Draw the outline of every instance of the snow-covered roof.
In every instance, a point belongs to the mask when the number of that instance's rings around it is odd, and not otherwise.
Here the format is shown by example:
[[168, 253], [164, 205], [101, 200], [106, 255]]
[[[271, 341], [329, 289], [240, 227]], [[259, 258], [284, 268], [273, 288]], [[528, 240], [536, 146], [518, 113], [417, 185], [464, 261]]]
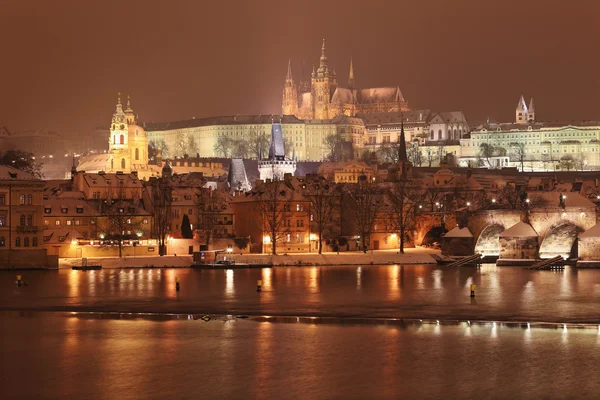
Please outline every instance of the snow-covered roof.
[[579, 234], [579, 238], [585, 238], [600, 237], [600, 223], [598, 223], [591, 228], [582, 233]]
[[559, 207], [560, 201], [560, 196], [566, 196], [566, 199], [564, 199], [565, 207], [568, 208], [572, 207], [577, 208], [588, 208], [595, 209], [596, 205], [592, 202], [577, 192], [567, 192], [554, 191], [550, 192], [531, 192], [530, 195], [532, 198], [536, 197], [542, 199], [544, 204], [539, 206], [538, 208], [552, 208]]
[[0, 165], [0, 180], [39, 180], [35, 176], [19, 169], [4, 165]]
[[499, 234], [500, 237], [537, 237], [538, 235], [536, 231], [530, 225], [526, 223], [521, 221]]
[[467, 227], [459, 228], [458, 226], [456, 227], [445, 234], [444, 237], [464, 237], [462, 238], [469, 237], [473, 237], [472, 233], [470, 231]]

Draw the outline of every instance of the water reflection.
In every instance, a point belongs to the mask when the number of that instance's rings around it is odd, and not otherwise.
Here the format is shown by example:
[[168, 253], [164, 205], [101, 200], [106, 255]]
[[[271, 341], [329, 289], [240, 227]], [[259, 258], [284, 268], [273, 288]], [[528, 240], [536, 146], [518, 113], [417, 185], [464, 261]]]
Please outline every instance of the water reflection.
[[226, 278], [225, 291], [226, 297], [230, 298], [234, 296], [235, 295], [234, 278], [234, 271], [231, 269], [227, 269], [225, 272]]
[[310, 293], [315, 293], [319, 292], [319, 267], [310, 267], [309, 270], [309, 275], [308, 288]]
[[387, 278], [388, 282], [388, 286], [387, 297], [388, 300], [396, 300], [400, 298], [399, 277], [399, 273], [400, 269], [398, 265], [394, 265], [388, 268], [389, 273]]
[[362, 267], [358, 267], [356, 270], [356, 287], [357, 291], [360, 291], [362, 286]]

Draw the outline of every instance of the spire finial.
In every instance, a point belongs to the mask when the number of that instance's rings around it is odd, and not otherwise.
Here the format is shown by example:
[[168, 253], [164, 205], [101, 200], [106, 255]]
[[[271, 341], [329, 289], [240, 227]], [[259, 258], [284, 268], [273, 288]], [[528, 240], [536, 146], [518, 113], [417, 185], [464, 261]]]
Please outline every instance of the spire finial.
[[327, 58], [325, 54], [325, 48], [326, 50], [325, 44], [325, 40], [323, 37], [322, 52], [320, 59], [320, 70], [324, 68], [325, 69], [327, 69]]
[[352, 90], [355, 88], [353, 65], [353, 61], [351, 56], [350, 62], [350, 66], [348, 84], [348, 88]]
[[121, 94], [122, 93], [118, 92], [118, 99], [117, 104], [121, 104]]
[[131, 96], [127, 95], [127, 109], [130, 109], [130, 97]]

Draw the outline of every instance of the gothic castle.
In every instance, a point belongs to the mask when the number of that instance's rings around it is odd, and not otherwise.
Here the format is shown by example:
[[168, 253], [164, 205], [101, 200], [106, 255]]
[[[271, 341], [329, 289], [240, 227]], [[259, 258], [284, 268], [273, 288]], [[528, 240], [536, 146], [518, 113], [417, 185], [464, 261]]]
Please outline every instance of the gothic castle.
[[323, 40], [320, 61], [318, 69], [313, 68], [310, 83], [304, 77], [297, 88], [292, 76], [291, 59], [288, 65], [288, 69], [283, 92], [282, 115], [292, 115], [305, 120], [320, 119], [318, 120], [331, 119], [339, 115], [354, 116], [358, 114], [381, 112], [390, 112], [409, 111], [408, 105], [398, 87], [392, 87], [356, 89], [352, 61], [350, 59], [350, 70], [347, 88], [338, 87], [336, 72], [329, 69], [328, 62], [325, 52], [325, 40]]

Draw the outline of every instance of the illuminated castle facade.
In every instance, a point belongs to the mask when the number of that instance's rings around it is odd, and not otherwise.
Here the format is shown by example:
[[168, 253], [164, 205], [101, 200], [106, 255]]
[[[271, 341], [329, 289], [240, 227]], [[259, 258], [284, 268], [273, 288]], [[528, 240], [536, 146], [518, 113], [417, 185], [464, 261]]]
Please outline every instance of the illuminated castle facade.
[[291, 59], [288, 64], [288, 68], [283, 91], [282, 110], [282, 115], [293, 115], [301, 119], [308, 120], [318, 119], [322, 120], [331, 119], [340, 115], [353, 116], [360, 114], [379, 112], [390, 112], [409, 111], [408, 105], [398, 87], [391, 87], [356, 89], [352, 61], [350, 59], [350, 68], [347, 88], [338, 87], [336, 71], [330, 69], [326, 55], [325, 40], [323, 40], [320, 60], [318, 69], [313, 68], [310, 83], [304, 78], [297, 87], [294, 81], [291, 68]]

